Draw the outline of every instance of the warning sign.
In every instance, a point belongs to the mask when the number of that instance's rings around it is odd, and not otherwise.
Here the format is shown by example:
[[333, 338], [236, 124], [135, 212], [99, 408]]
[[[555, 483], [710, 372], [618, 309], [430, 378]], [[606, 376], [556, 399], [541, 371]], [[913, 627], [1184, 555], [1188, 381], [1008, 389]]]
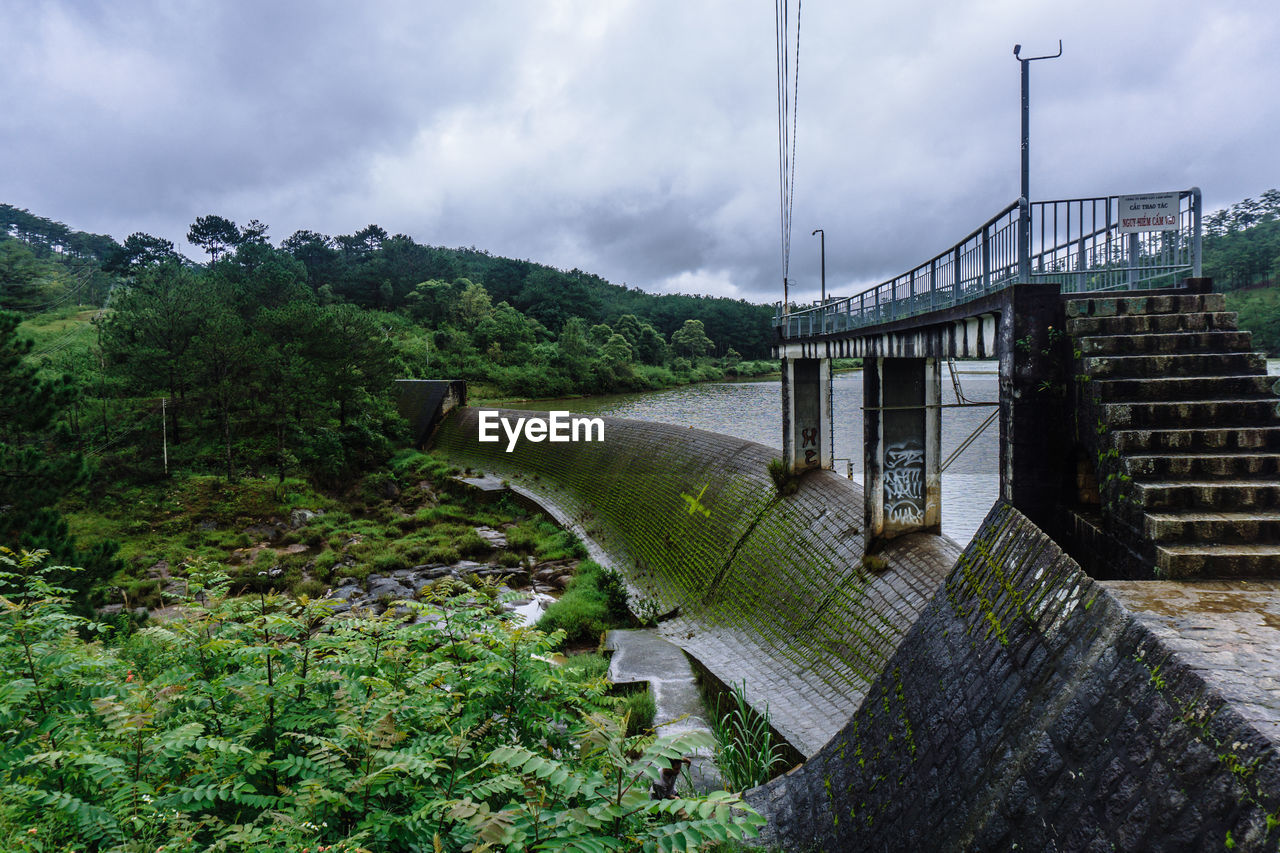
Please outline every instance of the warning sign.
[[1119, 208], [1118, 215], [1121, 234], [1151, 231], [1176, 230], [1178, 226], [1179, 193], [1174, 193], [1121, 196], [1118, 199]]

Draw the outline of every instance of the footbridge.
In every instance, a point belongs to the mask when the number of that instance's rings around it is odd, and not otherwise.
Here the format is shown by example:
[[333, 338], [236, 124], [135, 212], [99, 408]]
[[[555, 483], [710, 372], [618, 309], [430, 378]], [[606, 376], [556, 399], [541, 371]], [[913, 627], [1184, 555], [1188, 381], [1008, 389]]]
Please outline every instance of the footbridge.
[[1000, 437], [1000, 496], [1060, 543], [1095, 576], [1124, 578], [1276, 576], [1280, 567], [1280, 535], [1280, 421], [1264, 362], [1201, 273], [1201, 194], [1194, 188], [1175, 192], [1010, 204], [957, 243], [906, 272], [860, 294], [805, 306], [777, 304], [774, 352], [782, 361], [783, 452], [792, 470], [833, 467], [830, 361], [844, 357], [864, 358], [864, 518], [870, 551], [905, 533], [938, 532], [941, 515], [941, 423], [948, 408], [975, 404], [944, 399], [943, 364], [952, 359], [979, 358], [999, 361], [998, 425]]

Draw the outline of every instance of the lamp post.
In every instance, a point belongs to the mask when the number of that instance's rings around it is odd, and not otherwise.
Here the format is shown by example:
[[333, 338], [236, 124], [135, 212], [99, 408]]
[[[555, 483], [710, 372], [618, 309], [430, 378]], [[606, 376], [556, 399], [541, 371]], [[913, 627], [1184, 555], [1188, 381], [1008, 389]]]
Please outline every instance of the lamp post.
[[819, 228], [814, 230], [811, 235], [820, 235], [821, 278], [821, 301], [824, 305], [826, 300], [825, 277], [825, 234], [823, 229]]
[[1021, 80], [1021, 182], [1020, 186], [1018, 246], [1019, 260], [1019, 283], [1029, 283], [1030, 265], [1030, 233], [1031, 227], [1029, 185], [1029, 63], [1033, 61], [1056, 58], [1062, 56], [1062, 43], [1060, 39], [1057, 54], [1024, 58], [1020, 56], [1021, 44], [1015, 44], [1013, 54], [1020, 64]]

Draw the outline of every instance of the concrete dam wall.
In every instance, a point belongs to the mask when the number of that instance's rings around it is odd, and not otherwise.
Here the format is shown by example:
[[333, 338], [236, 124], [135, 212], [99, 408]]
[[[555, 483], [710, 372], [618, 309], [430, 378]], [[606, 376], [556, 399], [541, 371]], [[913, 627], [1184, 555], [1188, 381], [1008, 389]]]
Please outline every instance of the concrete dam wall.
[[[825, 470], [806, 473], [796, 494], [780, 498], [766, 469], [776, 450], [752, 442], [667, 424], [605, 418], [604, 441], [561, 443], [520, 441], [508, 454], [506, 444], [477, 441], [477, 409], [464, 407], [446, 419], [436, 434], [434, 448], [456, 463], [499, 475], [560, 513], [602, 549], [640, 595], [657, 600], [663, 612], [679, 608], [679, 618], [661, 624], [662, 634], [689, 652], [725, 683], [744, 681], [755, 707], [769, 706], [775, 727], [803, 754], [812, 755], [844, 724], [952, 565], [960, 550], [949, 539], [933, 536], [903, 537], [884, 551], [889, 567], [879, 574], [862, 570], [862, 493], [852, 482]], [[538, 413], [504, 411], [505, 418], [525, 417]]]
[[[1234, 673], [1226, 671], [1219, 644], [1188, 638], [1182, 646], [1125, 606], [1179, 584], [1157, 584], [1149, 591], [1134, 590], [1144, 584], [1094, 582], [1042, 532], [1008, 504], [997, 503], [939, 591], [872, 686], [865, 701], [840, 733], [804, 765], [747, 794], [750, 802], [769, 816], [768, 839], [788, 850], [1270, 850], [1280, 848], [1280, 740], [1241, 697], [1230, 697]], [[1232, 639], [1238, 651], [1257, 641], [1274, 646], [1280, 632], [1273, 627], [1262, 633], [1243, 628]], [[1180, 585], [1179, 594], [1195, 595], [1195, 585]], [[1201, 593], [1222, 596], [1226, 583]]]

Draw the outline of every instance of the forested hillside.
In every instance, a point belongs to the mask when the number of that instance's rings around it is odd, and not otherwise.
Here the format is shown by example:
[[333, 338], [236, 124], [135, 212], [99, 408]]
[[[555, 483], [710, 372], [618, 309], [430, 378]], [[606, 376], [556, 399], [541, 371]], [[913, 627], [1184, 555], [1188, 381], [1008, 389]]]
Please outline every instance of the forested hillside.
[[568, 272], [472, 250], [430, 247], [373, 226], [334, 239], [303, 230], [272, 246], [266, 226], [256, 220], [242, 227], [220, 216], [199, 217], [187, 238], [208, 253], [202, 264], [181, 257], [169, 241], [136, 232], [121, 244], [6, 205], [0, 207], [0, 310], [0, 366], [8, 404], [0, 420], [0, 545], [51, 550], [54, 562], [84, 565], [75, 587], [86, 593], [120, 569], [109, 541], [77, 542], [64, 517], [130, 485], [176, 475], [215, 474], [228, 483], [266, 476], [280, 484], [295, 476], [333, 490], [384, 463], [403, 433], [389, 393], [395, 378], [463, 378], [471, 383], [473, 397], [541, 397], [655, 388], [735, 374], [773, 370], [772, 362], [744, 362], [744, 356], [768, 355], [769, 309], [734, 300], [645, 294], [576, 270]]
[[1226, 292], [1228, 309], [1239, 313], [1240, 327], [1253, 332], [1255, 346], [1273, 356], [1280, 355], [1280, 293], [1275, 285], [1280, 278], [1280, 190], [1272, 189], [1265, 192], [1257, 199], [1246, 199], [1228, 208], [1216, 211], [1205, 218], [1203, 275], [1213, 277], [1216, 290]]

